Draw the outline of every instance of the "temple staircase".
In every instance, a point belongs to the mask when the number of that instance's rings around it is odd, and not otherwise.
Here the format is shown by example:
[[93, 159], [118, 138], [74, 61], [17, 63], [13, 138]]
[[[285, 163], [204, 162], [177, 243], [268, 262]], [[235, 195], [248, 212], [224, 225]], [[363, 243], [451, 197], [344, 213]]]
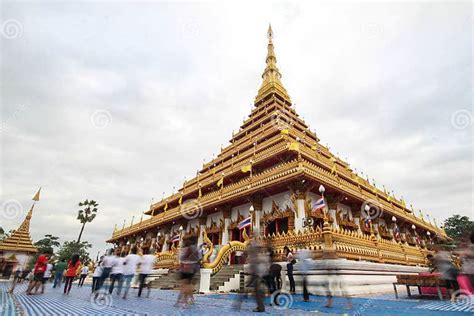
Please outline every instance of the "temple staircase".
[[235, 278], [237, 278], [237, 283], [239, 283], [240, 279], [239, 275], [242, 270], [243, 272], [243, 265], [223, 265], [221, 269], [215, 274], [211, 278], [210, 291], [225, 291], [225, 284]]
[[[211, 291], [225, 291], [225, 284], [233, 279], [237, 278], [237, 281], [234, 280], [234, 282], [239, 282], [239, 275], [242, 270], [243, 272], [243, 265], [224, 265], [216, 274], [211, 277], [211, 281], [210, 288]], [[180, 281], [179, 272], [176, 270], [169, 270], [168, 273], [164, 274], [160, 277], [150, 282], [152, 288], [169, 290], [178, 289], [180, 285]], [[200, 272], [198, 271], [195, 276], [194, 282], [195, 284], [195, 289], [198, 290], [200, 283]]]
[[[160, 277], [156, 279], [151, 282], [151, 286], [152, 288], [161, 289], [178, 289], [180, 285], [180, 276], [178, 271], [176, 270], [169, 270], [168, 273], [164, 274]], [[200, 288], [199, 287], [200, 272], [198, 271], [195, 275], [194, 277], [194, 281], [196, 289]]]

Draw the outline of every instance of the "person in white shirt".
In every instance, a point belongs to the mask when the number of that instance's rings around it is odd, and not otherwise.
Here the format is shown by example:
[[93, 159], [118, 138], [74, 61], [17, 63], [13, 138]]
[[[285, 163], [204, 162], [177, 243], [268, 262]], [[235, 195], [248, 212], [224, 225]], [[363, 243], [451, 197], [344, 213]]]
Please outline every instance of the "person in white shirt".
[[121, 291], [121, 286], [125, 281], [125, 288], [124, 292], [123, 299], [126, 299], [129, 290], [131, 285], [131, 282], [136, 273], [137, 267], [141, 260], [141, 258], [137, 253], [137, 249], [134, 245], [131, 250], [131, 253], [129, 254], [125, 257], [123, 275], [123, 281], [121, 285], [119, 282], [118, 293], [116, 294], [120, 295]]
[[80, 275], [79, 284], [78, 282], [78, 287], [82, 287], [85, 280], [88, 274], [89, 268], [88, 269], [87, 265], [84, 265], [81, 270]]
[[[110, 279], [111, 282], [109, 288], [109, 294], [112, 294], [113, 292], [115, 282], [117, 281], [120, 289], [122, 286], [123, 270], [125, 258], [124, 259], [124, 254], [120, 255], [117, 251], [115, 258], [115, 263], [111, 270]], [[117, 294], [120, 295], [119, 291]]]
[[42, 283], [41, 288], [41, 294], [43, 294], [44, 293], [45, 283], [51, 278], [53, 266], [51, 263], [48, 263], [44, 274]]
[[95, 292], [96, 289], [98, 289], [98, 287], [103, 270], [102, 265], [102, 261], [104, 257], [105, 256], [102, 256], [97, 264], [93, 273], [92, 289], [92, 293]]
[[[146, 279], [150, 273], [151, 274], [154, 267], [154, 265], [156, 258], [154, 254], [154, 250], [155, 249], [152, 248], [148, 249], [144, 249], [143, 254], [144, 252], [144, 254], [141, 259], [140, 265], [139, 286], [138, 297], [140, 297], [144, 286], [145, 286], [146, 280]], [[149, 297], [150, 293], [150, 287], [148, 283], [147, 287], [148, 291], [147, 297]]]
[[96, 291], [100, 290], [104, 284], [106, 279], [110, 276], [112, 268], [115, 264], [115, 258], [113, 255], [113, 249], [108, 249], [106, 253], [106, 255], [103, 259], [102, 264], [102, 273]]

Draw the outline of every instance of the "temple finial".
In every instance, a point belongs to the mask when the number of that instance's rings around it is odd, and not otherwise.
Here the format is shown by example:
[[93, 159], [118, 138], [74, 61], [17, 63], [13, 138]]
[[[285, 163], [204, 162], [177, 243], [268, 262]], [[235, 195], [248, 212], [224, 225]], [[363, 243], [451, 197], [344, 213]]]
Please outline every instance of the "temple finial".
[[270, 23], [267, 33], [268, 40], [266, 62], [266, 67], [262, 75], [263, 82], [261, 87], [258, 92], [255, 102], [258, 102], [263, 99], [270, 94], [276, 93], [291, 103], [290, 98], [286, 90], [283, 86], [280, 80], [282, 76], [278, 69], [276, 65], [277, 61], [276, 56], [274, 51], [273, 38], [274, 34]]
[[272, 29], [271, 24], [269, 24], [268, 33], [267, 31], [267, 36], [270, 42], [273, 38], [273, 33]]

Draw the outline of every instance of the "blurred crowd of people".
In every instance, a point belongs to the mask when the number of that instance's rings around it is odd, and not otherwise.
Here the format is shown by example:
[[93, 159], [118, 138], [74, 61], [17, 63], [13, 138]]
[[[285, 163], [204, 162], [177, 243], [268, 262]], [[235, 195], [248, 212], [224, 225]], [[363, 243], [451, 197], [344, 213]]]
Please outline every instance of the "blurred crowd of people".
[[[106, 291], [110, 294], [116, 293], [126, 299], [135, 276], [138, 284], [138, 297], [142, 295], [143, 289], [148, 289], [147, 298], [150, 294], [150, 284], [147, 280], [155, 265], [155, 252], [153, 248], [143, 249], [141, 255], [137, 253], [138, 249], [134, 246], [127, 255], [110, 249], [94, 265], [82, 264], [79, 255], [74, 253], [69, 260], [56, 260], [48, 250], [38, 257], [32, 271], [19, 267], [15, 270], [10, 292], [14, 291], [16, 285], [25, 282], [29, 282], [25, 293], [29, 295], [44, 293], [46, 282], [52, 281], [54, 289], [64, 283], [63, 294], [69, 295], [74, 281], [78, 280], [78, 287], [82, 287], [88, 275], [92, 272], [92, 293], [98, 295], [109, 279]], [[236, 310], [240, 310], [243, 299], [251, 293], [255, 296], [256, 306], [254, 312], [265, 312], [264, 295], [271, 295], [271, 304], [280, 305], [279, 295], [292, 295], [296, 293], [296, 285], [294, 275], [295, 267], [302, 281], [301, 285], [304, 302], [310, 301], [310, 294], [308, 290], [308, 275], [312, 269], [312, 253], [303, 244], [295, 246], [293, 252], [287, 245], [283, 249], [283, 253], [275, 253], [272, 246], [264, 243], [258, 238], [251, 238], [246, 250], [239, 253], [238, 263], [245, 263], [245, 295], [239, 295], [233, 306]], [[474, 281], [474, 230], [470, 235], [470, 239], [462, 243], [454, 250], [439, 245], [434, 247], [434, 253], [427, 256], [432, 271], [444, 280], [449, 293], [454, 301], [456, 292], [460, 289], [459, 280], [466, 283], [472, 292]], [[210, 250], [206, 243], [197, 246], [197, 238], [193, 237], [183, 240], [179, 252], [179, 267], [180, 289], [175, 306], [186, 308], [194, 303], [195, 277], [202, 265], [205, 256]], [[340, 276], [327, 272], [322, 279], [322, 283], [327, 299], [326, 307], [331, 307], [333, 303], [333, 291], [337, 291], [347, 298], [348, 308], [352, 308], [351, 300], [346, 294], [344, 283]], [[285, 279], [282, 275], [286, 267], [288, 286], [283, 286]], [[282, 287], [287, 288], [289, 293], [282, 292]]]
[[474, 230], [470, 233], [469, 240], [462, 241], [454, 250], [449, 247], [441, 245], [434, 246], [435, 254], [429, 254], [427, 257], [431, 268], [430, 271], [438, 273], [440, 278], [444, 280], [452, 302], [456, 302], [456, 294], [461, 288], [459, 282], [463, 282], [462, 287], [466, 292], [471, 292], [474, 288]]

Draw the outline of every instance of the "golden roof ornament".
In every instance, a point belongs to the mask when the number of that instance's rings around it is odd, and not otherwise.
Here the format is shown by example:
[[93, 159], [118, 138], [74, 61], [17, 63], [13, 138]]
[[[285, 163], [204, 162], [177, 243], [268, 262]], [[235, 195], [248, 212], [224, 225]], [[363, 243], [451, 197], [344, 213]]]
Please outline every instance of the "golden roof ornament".
[[270, 24], [267, 34], [268, 40], [267, 50], [266, 65], [267, 65], [262, 75], [263, 82], [259, 90], [255, 100], [255, 104], [262, 100], [267, 96], [271, 94], [277, 94], [291, 103], [291, 100], [286, 90], [283, 86], [280, 80], [282, 76], [279, 70], [276, 65], [277, 59], [274, 51], [273, 38], [273, 31]]

